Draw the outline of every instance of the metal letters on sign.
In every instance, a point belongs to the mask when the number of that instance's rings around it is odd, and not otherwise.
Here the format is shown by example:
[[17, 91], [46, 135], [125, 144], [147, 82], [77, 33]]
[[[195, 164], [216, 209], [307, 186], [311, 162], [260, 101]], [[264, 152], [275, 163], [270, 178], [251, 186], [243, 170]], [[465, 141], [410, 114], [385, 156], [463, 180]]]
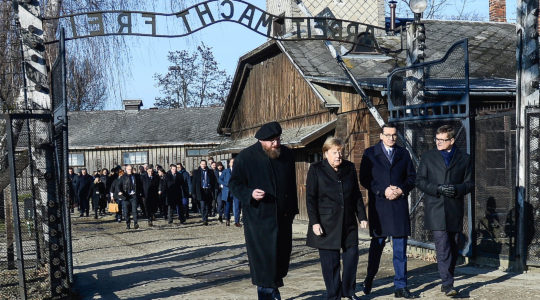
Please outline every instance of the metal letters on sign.
[[[52, 20], [61, 19], [62, 24], [67, 30], [66, 40], [70, 40], [97, 36], [130, 35], [175, 38], [186, 36], [214, 24], [222, 22], [230, 22], [237, 23], [271, 39], [282, 40], [330, 40], [350, 43], [354, 43], [357, 36], [361, 33], [367, 31], [373, 31], [375, 27], [384, 31], [384, 28], [357, 22], [338, 19], [326, 16], [308, 17], [286, 17], [273, 15], [243, 0], [209, 0], [192, 6], [179, 12], [171, 13], [160, 13], [152, 12], [111, 10], [80, 13], [65, 15], [57, 17], [44, 17], [44, 20]], [[297, 31], [290, 35], [282, 36], [279, 28], [272, 28], [276, 24], [282, 24], [288, 19]], [[45, 41], [45, 45], [58, 42], [58, 40]], [[115, 20], [112, 22], [105, 22], [105, 20]]]

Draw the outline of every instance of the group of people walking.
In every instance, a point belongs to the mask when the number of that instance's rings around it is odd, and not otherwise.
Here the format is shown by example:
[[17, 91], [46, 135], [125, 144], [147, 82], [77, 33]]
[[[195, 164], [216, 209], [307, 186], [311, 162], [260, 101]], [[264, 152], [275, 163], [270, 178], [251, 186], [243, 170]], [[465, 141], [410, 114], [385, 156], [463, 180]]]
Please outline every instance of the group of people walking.
[[[407, 258], [406, 253], [407, 239], [411, 233], [408, 195], [415, 186], [424, 193], [425, 228], [432, 231], [435, 243], [438, 268], [442, 281], [441, 292], [450, 298], [459, 292], [454, 288], [454, 272], [459, 249], [458, 244], [459, 234], [462, 230], [464, 211], [464, 196], [474, 189], [470, 157], [455, 146], [455, 132], [451, 126], [442, 126], [437, 129], [434, 139], [437, 148], [422, 154], [418, 170], [413, 166], [409, 151], [397, 145], [397, 128], [391, 124], [385, 124], [380, 134], [380, 142], [365, 150], [358, 173], [353, 163], [343, 159], [344, 141], [333, 136], [326, 140], [322, 148], [324, 159], [311, 165], [306, 179], [306, 200], [309, 223], [306, 245], [318, 249], [323, 277], [325, 283], [327, 299], [361, 299], [355, 294], [358, 263], [358, 224], [363, 228], [369, 227], [371, 238], [366, 275], [362, 289], [365, 294], [370, 294], [377, 274], [383, 250], [388, 239], [392, 240], [394, 272], [394, 298], [417, 298], [407, 287]], [[244, 230], [252, 283], [256, 285], [259, 299], [281, 299], [279, 290], [288, 271], [292, 244], [292, 222], [298, 211], [294, 157], [291, 150], [281, 144], [281, 126], [276, 121], [263, 125], [254, 136], [258, 141], [238, 154], [229, 184], [230, 191], [241, 201], [244, 218]], [[366, 211], [359, 183], [368, 191], [368, 206]]]
[[191, 213], [200, 213], [203, 225], [208, 225], [208, 216], [218, 216], [218, 221], [230, 227], [231, 215], [234, 215], [234, 226], [241, 227], [240, 218], [240, 201], [231, 194], [228, 187], [235, 159], [229, 159], [226, 169], [222, 162], [215, 162], [210, 159], [200, 161], [200, 166], [190, 174], [181, 163], [171, 164], [167, 170], [160, 166], [155, 167], [151, 164], [144, 164], [135, 169], [132, 165], [118, 166], [113, 168], [110, 173], [107, 168], [89, 175], [86, 168], [81, 168], [80, 173], [76, 174], [73, 168], [69, 167], [69, 191], [72, 208], [77, 205], [81, 217], [89, 217], [91, 201], [95, 219], [100, 215], [105, 215], [108, 202], [118, 208], [115, 214], [115, 219], [120, 223], [123, 219], [126, 223], [126, 229], [131, 229], [132, 222], [135, 229], [139, 228], [139, 216], [137, 212], [140, 206], [142, 216], [148, 220], [148, 226], [153, 226], [157, 214], [167, 220], [170, 225], [176, 215], [180, 224], [185, 223]]

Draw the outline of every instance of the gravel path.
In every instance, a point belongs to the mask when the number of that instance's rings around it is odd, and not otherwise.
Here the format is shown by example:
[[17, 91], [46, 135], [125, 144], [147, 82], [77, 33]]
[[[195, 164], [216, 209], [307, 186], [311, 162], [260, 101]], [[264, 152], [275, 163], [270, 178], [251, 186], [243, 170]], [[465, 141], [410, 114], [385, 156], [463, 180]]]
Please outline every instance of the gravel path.
[[[169, 225], [162, 219], [155, 222], [152, 228], [146, 227], [146, 221], [140, 222], [141, 228], [127, 231], [124, 224], [115, 223], [110, 215], [96, 220], [89, 218], [73, 217], [73, 237], [75, 284], [74, 288], [80, 299], [257, 299], [255, 287], [251, 284], [242, 228], [227, 227], [213, 219], [207, 227], [195, 216], [182, 225], [177, 224]], [[516, 274], [470, 266], [460, 266], [456, 272], [456, 286], [460, 291], [459, 298], [482, 299], [540, 299], [540, 273]], [[306, 222], [294, 222], [293, 250], [289, 274], [285, 279], [285, 286], [280, 289], [283, 299], [324, 299], [324, 289], [317, 251], [305, 246], [305, 234], [307, 227]], [[448, 299], [441, 295], [436, 264], [410, 258], [408, 264], [410, 289], [424, 299]], [[393, 299], [393, 270], [390, 252], [387, 248], [382, 259], [380, 271], [374, 283], [373, 293], [362, 298]], [[365, 275], [369, 239], [362, 235], [360, 246], [360, 255], [357, 282], [361, 283]], [[357, 295], [363, 295], [359, 283]]]

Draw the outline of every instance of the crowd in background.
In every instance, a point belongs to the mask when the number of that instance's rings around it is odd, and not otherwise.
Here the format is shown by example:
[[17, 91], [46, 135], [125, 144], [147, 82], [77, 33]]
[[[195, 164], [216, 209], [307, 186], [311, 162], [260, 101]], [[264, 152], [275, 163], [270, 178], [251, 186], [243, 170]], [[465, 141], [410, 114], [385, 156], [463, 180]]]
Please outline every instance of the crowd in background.
[[146, 164], [138, 166], [128, 165], [114, 167], [110, 171], [106, 168], [91, 173], [85, 168], [81, 168], [77, 174], [71, 166], [69, 170], [68, 187], [72, 214], [77, 209], [80, 217], [90, 217], [90, 203], [94, 219], [113, 213], [118, 224], [125, 220], [127, 229], [131, 229], [131, 222], [135, 229], [139, 228], [139, 218], [146, 219], [150, 228], [157, 218], [162, 218], [170, 224], [177, 218], [180, 224], [184, 224], [191, 214], [200, 214], [203, 225], [208, 225], [209, 217], [216, 217], [219, 222], [230, 227], [232, 214], [234, 218], [234, 226], [241, 227], [240, 218], [240, 202], [230, 192], [228, 186], [235, 158], [231, 159], [227, 162], [228, 169], [222, 162], [215, 162], [210, 157], [208, 161], [201, 160], [198, 168], [189, 173], [185, 168], [182, 163], [172, 164], [166, 168], [159, 165]]

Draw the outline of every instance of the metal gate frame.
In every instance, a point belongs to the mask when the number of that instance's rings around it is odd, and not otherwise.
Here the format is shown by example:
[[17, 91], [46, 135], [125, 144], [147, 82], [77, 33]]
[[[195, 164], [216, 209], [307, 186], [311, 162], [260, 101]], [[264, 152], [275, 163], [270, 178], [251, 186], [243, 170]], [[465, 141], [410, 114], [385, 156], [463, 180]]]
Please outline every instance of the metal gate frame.
[[[471, 157], [474, 173], [474, 152], [471, 147], [474, 143], [474, 138], [470, 132], [474, 132], [471, 121], [469, 94], [469, 70], [468, 39], [464, 39], [453, 44], [442, 59], [416, 64], [411, 66], [394, 69], [387, 77], [387, 97], [389, 116], [389, 122], [404, 126], [426, 122], [452, 121], [461, 123], [465, 134], [466, 151]], [[464, 53], [463, 63], [464, 71], [463, 85], [448, 88], [443, 80], [438, 81], [435, 79], [430, 82], [425, 80], [423, 70], [421, 78], [411, 78], [414, 76], [401, 76], [400, 73], [415, 72], [420, 69], [445, 63], [453, 52], [462, 46]], [[443, 95], [452, 99], [452, 100], [408, 104], [404, 90], [406, 78], [413, 81], [417, 80], [426, 94], [436, 96]], [[467, 195], [467, 240], [461, 251], [463, 256], [472, 256], [474, 217], [474, 208], [472, 204], [473, 192]], [[434, 243], [415, 240], [411, 238], [409, 244], [434, 250]], [[414, 213], [423, 198], [422, 192], [415, 203], [411, 198], [410, 217]], [[418, 167], [420, 153], [411, 153], [415, 166]], [[400, 142], [405, 145], [410, 146], [405, 137], [406, 133], [402, 132]], [[435, 91], [428, 92], [426, 85], [435, 86]], [[461, 133], [457, 132], [456, 137]]]

